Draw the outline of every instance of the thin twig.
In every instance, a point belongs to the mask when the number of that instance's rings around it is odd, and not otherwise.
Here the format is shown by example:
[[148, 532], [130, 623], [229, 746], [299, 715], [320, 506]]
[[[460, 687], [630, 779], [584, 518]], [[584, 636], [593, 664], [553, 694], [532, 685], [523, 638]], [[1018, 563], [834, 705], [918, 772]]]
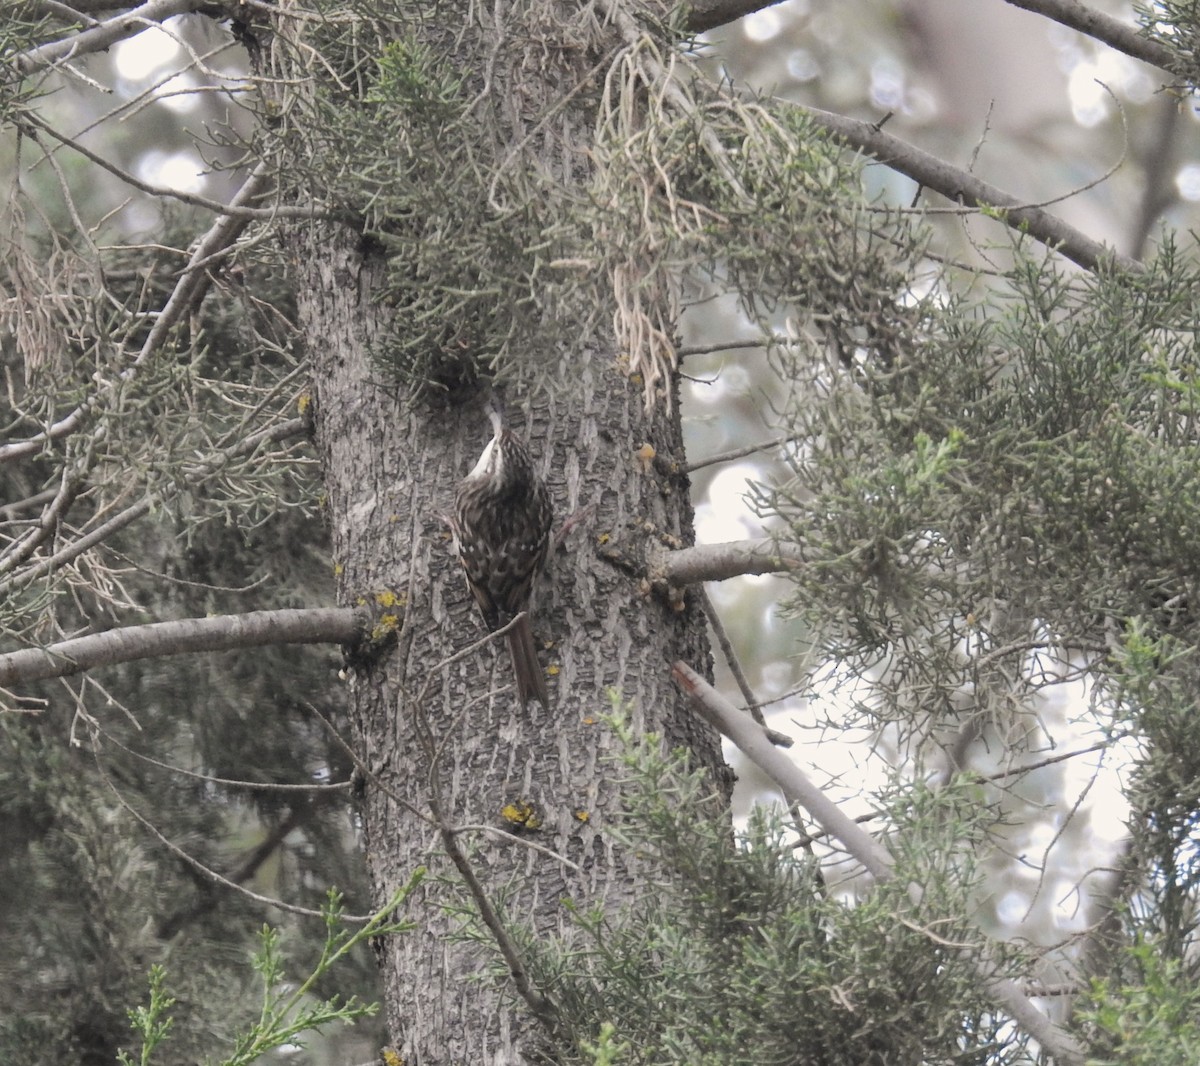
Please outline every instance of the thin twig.
[[174, 774], [229, 788], [251, 791], [262, 791], [279, 793], [296, 792], [310, 793], [347, 791], [352, 785], [351, 781], [324, 783], [297, 784], [228, 779], [205, 774], [161, 761], [130, 748], [102, 727], [98, 727], [100, 735], [108, 742], [138, 760]]
[[[414, 705], [422, 706], [427, 697], [434, 679], [439, 674], [452, 665], [472, 656], [484, 647], [507, 635], [523, 619], [528, 617], [527, 612], [521, 612], [502, 627], [487, 633], [480, 639], [442, 659], [429, 670], [425, 680], [414, 701]], [[431, 751], [431, 755], [436, 753]]]
[[311, 702], [305, 701], [304, 705], [323, 724], [330, 735], [350, 758], [365, 780], [373, 784], [399, 807], [432, 827], [436, 824], [433, 820], [386, 785], [382, 780], [365, 762], [354, 748], [347, 742], [329, 719]]
[[682, 469], [682, 473], [689, 474], [707, 467], [736, 460], [760, 452], [772, 449], [799, 439], [798, 435], [786, 434], [769, 440], [725, 451], [685, 465]]
[[746, 709], [756, 723], [762, 726], [772, 743], [785, 748], [792, 746], [793, 742], [787, 735], [774, 730], [767, 726], [759, 703], [742, 668], [738, 657], [721, 619], [705, 589], [701, 586], [698, 591], [701, 604], [730, 670], [741, 692], [746, 705]]
[[466, 885], [484, 923], [494, 938], [498, 948], [508, 967], [516, 990], [536, 1017], [550, 1029], [558, 1028], [558, 1012], [556, 1006], [532, 983], [515, 941], [510, 936], [501, 919], [457, 841], [455, 828], [444, 820], [437, 797], [430, 796], [431, 808], [440, 825], [440, 833], [444, 848]]
[[1009, 777], [1031, 772], [1057, 763], [1105, 749], [1113, 743], [1113, 739], [1106, 739], [1082, 749], [1078, 749], [1053, 755], [1032, 763], [1024, 764], [992, 773], [984, 777], [984, 781], [997, 781]]
[[[278, 899], [261, 895], [243, 887], [202, 863], [185, 850], [167, 838], [158, 828], [131, 805], [108, 776], [99, 758], [99, 753], [95, 752], [95, 762], [101, 778], [113, 794], [119, 804], [161, 844], [208, 880], [240, 894], [258, 903], [287, 912], [309, 917], [324, 918], [322, 911], [287, 903]], [[342, 919], [349, 923], [364, 924], [374, 919], [375, 915], [341, 915]]]
[[[179, 279], [155, 321], [136, 357], [114, 380], [105, 384], [100, 390], [45, 430], [29, 438], [0, 446], [0, 462], [39, 454], [50, 440], [58, 440], [78, 430], [91, 412], [103, 402], [102, 394], [114, 393], [123, 388], [167, 341], [174, 329], [202, 300], [211, 282], [206, 267], [218, 256], [227, 254], [249, 221], [226, 214], [216, 220], [198, 243]], [[264, 162], [252, 172], [230, 202], [231, 206], [243, 205], [257, 198], [268, 184], [268, 168]]]
[[681, 359], [690, 356], [712, 354], [729, 350], [764, 349], [778, 346], [785, 343], [789, 343], [787, 338], [763, 335], [765, 336], [755, 339], [719, 342], [703, 345], [693, 345], [681, 346], [678, 350], [678, 354]]
[[482, 832], [512, 844], [525, 847], [540, 853], [579, 874], [584, 874], [583, 868], [579, 865], [552, 849], [527, 838], [521, 837], [494, 826], [481, 823], [474, 823], [456, 826], [451, 829], [456, 835], [471, 832]]
[[[248, 220], [271, 220], [277, 218], [330, 219], [334, 215], [314, 207], [277, 205], [269, 208], [253, 208], [220, 201], [194, 193], [153, 184], [114, 164], [78, 141], [66, 136], [36, 115], [27, 112], [21, 120], [13, 120], [18, 129], [28, 123], [52, 137], [61, 144], [70, 148], [97, 166], [113, 175], [127, 185], [155, 198], [170, 199], [205, 209], [217, 214]], [[27, 135], [36, 140], [33, 130], [26, 130]]]

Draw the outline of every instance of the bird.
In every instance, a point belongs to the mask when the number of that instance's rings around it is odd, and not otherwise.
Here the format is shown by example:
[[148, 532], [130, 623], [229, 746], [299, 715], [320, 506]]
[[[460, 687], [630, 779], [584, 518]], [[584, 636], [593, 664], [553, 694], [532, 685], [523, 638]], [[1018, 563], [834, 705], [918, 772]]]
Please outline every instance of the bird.
[[472, 470], [464, 477], [457, 489], [452, 523], [455, 547], [471, 590], [490, 633], [522, 616], [506, 635], [519, 699], [523, 706], [535, 697], [547, 711], [550, 696], [538, 659], [529, 615], [536, 580], [545, 563], [548, 552], [553, 515], [549, 492], [543, 479], [538, 475], [526, 443], [504, 426], [499, 410], [491, 406], [488, 412], [494, 433]]

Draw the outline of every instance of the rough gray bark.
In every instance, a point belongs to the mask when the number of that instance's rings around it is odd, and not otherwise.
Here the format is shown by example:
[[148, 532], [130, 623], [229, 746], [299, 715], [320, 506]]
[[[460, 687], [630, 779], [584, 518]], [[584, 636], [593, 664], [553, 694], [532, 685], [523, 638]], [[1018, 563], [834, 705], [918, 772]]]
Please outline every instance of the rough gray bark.
[[[639, 887], [633, 856], [612, 835], [620, 811], [619, 770], [605, 759], [616, 743], [599, 719], [611, 708], [610, 689], [632, 707], [635, 726], [690, 748], [721, 790], [730, 787], [716, 732], [694, 716], [670, 680], [670, 664], [678, 658], [710, 671], [703, 609], [691, 597], [662, 598], [601, 555], [599, 537], [621, 538], [635, 555], [661, 537], [689, 545], [694, 537], [687, 479], [637, 458], [643, 444], [683, 466], [678, 402], [647, 411], [642, 388], [619, 371], [612, 341], [583, 332], [560, 349], [507, 358], [506, 419], [527, 441], [547, 478], [558, 523], [583, 506], [593, 510], [552, 558], [535, 600], [533, 627], [550, 675], [551, 710], [517, 703], [503, 639], [441, 668], [446, 657], [480, 639], [484, 629], [451, 548], [446, 523], [457, 485], [492, 434], [478, 390], [416, 391], [389, 382], [368, 356], [388, 329], [404, 331], [404, 317], [377, 298], [387, 271], [378, 251], [348, 230], [315, 223], [292, 234], [299, 312], [312, 362], [316, 441], [322, 462], [341, 604], [373, 603], [386, 590], [405, 597], [404, 624], [393, 649], [348, 663], [347, 682], [358, 750], [367, 770], [362, 797], [363, 825], [376, 900], [382, 903], [422, 865], [432, 871], [417, 896], [414, 932], [379, 944], [389, 1030], [405, 1062], [422, 1066], [527, 1062], [537, 1042], [531, 1012], [505, 980], [499, 954], [457, 935], [465, 889], [445, 851], [446, 829], [474, 827], [453, 836], [502, 918], [552, 936], [571, 925], [564, 902], [615, 907], [634, 899]], [[523, 173], [532, 170], [585, 194], [600, 58], [619, 42], [591, 9], [567, 10], [551, 3], [542, 10], [439, 7], [434, 21], [420, 7], [397, 36], [414, 32], [466, 80], [481, 143], [477, 157]], [[503, 810], [528, 805], [540, 826], [519, 829]], [[546, 853], [488, 829], [524, 833]], [[478, 979], [489, 965], [497, 979]]]
[[[517, 392], [508, 392], [510, 421], [528, 436], [548, 478], [559, 519], [586, 504], [596, 509], [551, 561], [533, 624], [539, 640], [554, 642], [542, 659], [560, 668], [550, 680], [552, 710], [516, 704], [502, 640], [437, 675], [417, 703], [439, 661], [483, 634], [440, 517], [491, 432], [476, 394], [420, 402], [381, 382], [363, 354], [386, 314], [370, 300], [378, 264], [363, 259], [352, 236], [312, 230], [298, 238], [300, 311], [312, 354], [317, 441], [322, 458], [341, 603], [351, 606], [389, 589], [407, 595], [406, 625], [393, 652], [347, 672], [359, 750], [373, 777], [365, 786], [363, 814], [371, 876], [381, 902], [421, 864], [445, 872], [437, 828], [428, 821], [432, 794], [455, 824], [513, 828], [500, 814], [506, 803], [529, 801], [543, 824], [532, 838], [579, 865], [581, 874], [537, 851], [474, 830], [461, 838], [482, 881], [512, 919], [554, 934], [569, 925], [562, 902], [622, 904], [638, 890], [631, 857], [610, 835], [619, 807], [618, 773], [605, 759], [614, 741], [598, 719], [609, 707], [609, 688], [632, 703], [638, 727], [662, 733], [670, 745], [687, 744], [726, 786], [716, 734], [692, 715], [670, 680], [670, 662], [679, 657], [708, 671], [709, 654], [702, 612], [690, 596], [681, 610], [643, 592], [633, 580], [600, 559], [595, 549], [600, 533], [625, 534], [643, 522], [690, 544], [693, 519], [685, 481], [645, 469], [633, 453], [646, 440], [662, 455], [682, 458], [678, 413], [644, 412], [641, 391], [617, 372], [612, 355], [586, 339], [557, 360], [544, 389], [522, 406]], [[518, 1062], [527, 1013], [494, 983], [473, 980], [484, 961], [477, 946], [451, 938], [458, 921], [440, 909], [453, 895], [432, 878], [425, 887], [418, 931], [380, 945], [389, 1023], [395, 1042], [409, 1064]]]

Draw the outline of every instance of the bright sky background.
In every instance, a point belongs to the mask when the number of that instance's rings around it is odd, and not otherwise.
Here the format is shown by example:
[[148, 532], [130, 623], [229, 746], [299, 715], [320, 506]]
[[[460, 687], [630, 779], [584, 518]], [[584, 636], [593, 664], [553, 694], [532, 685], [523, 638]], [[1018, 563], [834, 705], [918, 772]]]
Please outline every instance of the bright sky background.
[[[170, 32], [171, 19], [164, 28], [156, 26], [117, 44], [114, 49], [116, 71], [132, 93], [142, 93], [152, 89], [159, 98], [159, 104], [182, 116], [196, 109], [196, 97], [186, 91], [196, 85], [192, 75], [171, 76], [189, 58]], [[165, 152], [152, 150], [144, 153], [137, 164], [138, 177], [150, 183], [183, 192], [202, 192], [204, 185], [204, 163], [191, 151]]]

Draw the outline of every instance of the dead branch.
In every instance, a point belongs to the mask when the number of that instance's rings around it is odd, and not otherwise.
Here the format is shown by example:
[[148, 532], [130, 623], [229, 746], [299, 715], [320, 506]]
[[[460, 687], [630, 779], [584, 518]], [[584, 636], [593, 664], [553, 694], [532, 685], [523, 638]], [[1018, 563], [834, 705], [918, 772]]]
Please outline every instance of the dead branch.
[[[726, 700], [698, 674], [683, 662], [675, 662], [672, 675], [691, 698], [694, 706], [706, 720], [732, 741], [760, 769], [774, 781], [790, 804], [798, 803], [880, 882], [895, 880], [891, 856], [888, 851], [829, 800], [798, 766], [773, 746], [763, 729]], [[984, 959], [978, 963], [981, 978], [997, 1003], [1057, 1062], [1067, 1066], [1083, 1066], [1086, 1056], [1074, 1037], [1047, 1018], [1022, 992], [1015, 981], [994, 976]], [[920, 888], [913, 884], [908, 891], [920, 899]]]
[[120, 13], [83, 31], [73, 31], [59, 40], [51, 42], [12, 57], [9, 61], [23, 76], [29, 76], [87, 54], [104, 51], [120, 41], [142, 32], [149, 24], [160, 23], [179, 14], [188, 13], [210, 4], [211, 0], [150, 0], [141, 6]]
[[261, 611], [235, 615], [187, 619], [119, 628], [55, 643], [44, 648], [30, 648], [0, 656], [0, 686], [80, 673], [93, 668], [138, 660], [198, 652], [231, 650], [279, 644], [304, 643], [350, 644], [359, 639], [369, 622], [368, 612], [347, 608], [317, 608]]
[[1176, 59], [1164, 45], [1142, 35], [1136, 26], [1086, 6], [1078, 0], [1005, 0], [1008, 4], [1038, 14], [1091, 37], [1125, 54], [1167, 71], [1172, 71]]
[[688, 548], [660, 551], [650, 567], [672, 585], [687, 585], [707, 581], [722, 581], [736, 576], [783, 573], [802, 565], [802, 560], [790, 549], [769, 538], [693, 546]]
[[1093, 239], [1036, 205], [1030, 204], [923, 150], [883, 131], [880, 125], [801, 105], [795, 105], [821, 126], [888, 167], [966, 207], [983, 209], [994, 214], [1014, 231], [1031, 236], [1091, 272], [1110, 265], [1130, 274], [1141, 274], [1145, 268], [1141, 263]]

